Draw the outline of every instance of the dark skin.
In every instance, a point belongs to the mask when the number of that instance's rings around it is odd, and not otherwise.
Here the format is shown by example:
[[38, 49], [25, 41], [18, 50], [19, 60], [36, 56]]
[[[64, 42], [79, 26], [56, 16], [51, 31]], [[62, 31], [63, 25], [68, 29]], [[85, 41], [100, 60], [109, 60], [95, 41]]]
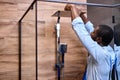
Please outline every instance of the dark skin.
[[102, 37], [98, 37], [97, 35], [99, 28], [100, 27], [96, 27], [92, 33], [91, 31], [91, 35], [90, 33], [92, 39], [98, 43], [99, 45], [103, 46], [102, 41]]
[[[81, 17], [85, 25], [88, 21], [89, 21], [85, 15], [84, 16], [85, 13], [78, 9], [75, 5], [71, 4], [67, 4], [65, 7], [65, 10], [70, 11], [71, 11], [71, 17], [73, 21], [76, 17]], [[99, 45], [103, 46], [102, 41], [102, 37], [98, 37], [97, 35], [99, 28], [99, 26], [98, 26], [94, 29], [94, 31], [90, 33], [92, 34], [90, 34], [92, 39], [98, 43]]]

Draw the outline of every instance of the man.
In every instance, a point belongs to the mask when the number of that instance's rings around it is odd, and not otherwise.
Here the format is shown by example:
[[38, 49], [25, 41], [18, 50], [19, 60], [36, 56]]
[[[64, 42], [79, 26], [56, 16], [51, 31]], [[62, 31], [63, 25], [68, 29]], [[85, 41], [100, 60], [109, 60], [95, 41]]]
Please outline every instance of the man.
[[115, 76], [115, 80], [120, 80], [120, 24], [118, 24], [114, 26], [114, 44], [115, 42], [114, 49], [116, 57], [115, 66], [115, 73], [114, 71]]
[[[65, 10], [67, 10], [71, 11], [71, 17], [73, 21], [72, 22], [73, 28], [80, 40], [87, 50], [88, 50], [89, 54], [87, 64], [87, 68], [85, 74], [85, 76], [83, 80], [111, 80], [111, 77], [112, 67], [114, 63], [114, 57], [115, 57], [113, 49], [109, 46], [109, 44], [111, 41], [113, 37], [113, 31], [109, 26], [105, 25], [100, 25], [95, 28], [94, 30], [93, 25], [87, 18], [86, 18], [82, 12], [77, 9], [75, 5], [69, 4], [67, 4], [65, 8]], [[80, 18], [79, 16], [80, 13]]]

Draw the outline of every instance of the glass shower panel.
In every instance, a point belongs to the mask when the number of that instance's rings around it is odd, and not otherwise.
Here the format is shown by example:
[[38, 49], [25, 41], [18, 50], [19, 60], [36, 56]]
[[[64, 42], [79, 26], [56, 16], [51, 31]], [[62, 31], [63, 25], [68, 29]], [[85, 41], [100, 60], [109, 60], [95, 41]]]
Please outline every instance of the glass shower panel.
[[21, 22], [22, 23], [21, 26], [22, 30], [21, 28], [21, 33], [22, 37], [20, 38], [22, 38], [21, 43], [22, 41], [21, 46], [21, 50], [22, 48], [21, 55], [22, 55], [21, 58], [21, 66], [22, 64], [21, 69], [21, 76], [22, 78], [20, 79], [25, 80], [35, 80], [36, 78], [36, 73], [35, 69], [36, 71], [35, 58], [35, 5], [33, 5], [26, 15], [24, 17]]
[[[53, 16], [53, 14], [57, 12], [58, 10], [62, 11], [64, 16], [60, 17], [60, 43], [67, 43], [68, 46], [67, 53], [65, 53], [65, 56], [64, 67], [65, 68], [61, 69], [61, 80], [64, 78], [64, 80], [79, 80], [81, 79], [83, 74], [86, 62], [86, 58], [87, 54], [82, 55], [84, 54], [81, 53], [86, 53], [86, 51], [80, 43], [77, 37], [72, 29], [71, 22], [71, 16], [67, 17], [65, 17], [64, 12], [64, 8], [66, 4], [56, 3], [44, 2], [38, 1], [38, 22], [37, 20], [38, 26], [38, 54], [39, 52], [38, 58], [38, 64], [39, 62], [38, 68], [39, 80], [58, 80], [58, 73], [56, 66], [55, 68], [56, 58], [56, 39], [55, 34], [56, 36], [55, 30], [55, 26], [57, 22], [58, 17], [57, 16]], [[86, 6], [80, 5], [82, 6], [77, 6], [85, 12], [86, 12]], [[77, 1], [79, 1], [80, 0], [75, 0]], [[84, 61], [85, 63], [83, 63]]]
[[55, 3], [51, 3], [38, 1], [38, 6], [37, 4], [38, 10], [38, 17], [37, 15], [38, 19], [37, 23], [38, 25], [38, 73], [39, 77], [37, 78], [40, 80], [55, 80], [56, 74], [54, 69], [55, 53], [55, 45], [53, 44], [55, 44], [54, 40], [55, 42], [54, 35], [54, 27], [56, 22], [56, 18], [52, 17], [52, 14], [57, 10], [53, 10], [57, 7], [53, 4]]

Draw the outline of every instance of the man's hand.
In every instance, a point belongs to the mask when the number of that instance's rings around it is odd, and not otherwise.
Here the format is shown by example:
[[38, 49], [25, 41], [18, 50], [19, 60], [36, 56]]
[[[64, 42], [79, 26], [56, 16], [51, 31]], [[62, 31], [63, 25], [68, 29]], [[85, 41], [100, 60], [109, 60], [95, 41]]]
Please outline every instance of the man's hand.
[[84, 12], [80, 11], [79, 14], [81, 16], [85, 14], [87, 12]]
[[79, 17], [79, 12], [77, 7], [73, 4], [67, 4], [64, 9], [67, 11], [71, 11], [71, 18], [72, 20], [76, 18], [77, 17]]
[[64, 9], [64, 10], [69, 11], [71, 11], [71, 7], [72, 8], [76, 6], [73, 4], [67, 4]]

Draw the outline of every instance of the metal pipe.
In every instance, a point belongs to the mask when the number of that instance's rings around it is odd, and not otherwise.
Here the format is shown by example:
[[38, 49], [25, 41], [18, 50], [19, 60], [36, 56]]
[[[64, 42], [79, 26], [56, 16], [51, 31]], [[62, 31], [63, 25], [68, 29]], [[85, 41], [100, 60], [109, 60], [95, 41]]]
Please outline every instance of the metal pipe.
[[36, 1], [37, 0], [34, 0], [26, 11], [20, 19], [19, 22], [22, 21], [22, 20], [26, 15], [32, 7]]
[[21, 68], [22, 64], [21, 63], [21, 59], [22, 55], [21, 57], [22, 51], [22, 46], [21, 48], [22, 40], [21, 41], [22, 34], [21, 30], [22, 28], [21, 23], [21, 19], [18, 24], [19, 24], [18, 29], [18, 37], [19, 35], [18, 39], [19, 43], [18, 41], [19, 47], [18, 49], [19, 53], [19, 75], [18, 73], [19, 77], [18, 76], [19, 79], [17, 80], [21, 80], [21, 72], [22, 74]]
[[56, 80], [60, 80], [61, 71], [60, 60], [60, 54], [59, 50], [60, 44], [60, 10], [58, 13], [58, 17], [57, 22], [55, 27], [56, 33], [56, 37], [55, 35], [56, 39], [56, 48], [57, 46], [56, 50], [57, 48], [56, 53], [56, 65], [55, 63], [57, 70], [57, 75], [58, 79]]
[[35, 60], [36, 64], [35, 67], [36, 65], [36, 80], [38, 80], [38, 36], [37, 35], [38, 31], [37, 27], [38, 29], [37, 20], [37, 0], [35, 3], [35, 41], [36, 39], [35, 43], [35, 47], [36, 51], [35, 49], [36, 53], [35, 51], [36, 57], [35, 56], [36, 60], [36, 62]]
[[112, 6], [116, 7], [120, 7], [120, 3], [119, 4], [115, 4]]
[[116, 4], [102, 4], [90, 3], [77, 2], [69, 2], [64, 0], [60, 1], [62, 0], [36, 0], [38, 1], [49, 2], [62, 3], [72, 4], [81, 5], [93, 6], [100, 7], [106, 7], [111, 8], [120, 7], [120, 3]]

